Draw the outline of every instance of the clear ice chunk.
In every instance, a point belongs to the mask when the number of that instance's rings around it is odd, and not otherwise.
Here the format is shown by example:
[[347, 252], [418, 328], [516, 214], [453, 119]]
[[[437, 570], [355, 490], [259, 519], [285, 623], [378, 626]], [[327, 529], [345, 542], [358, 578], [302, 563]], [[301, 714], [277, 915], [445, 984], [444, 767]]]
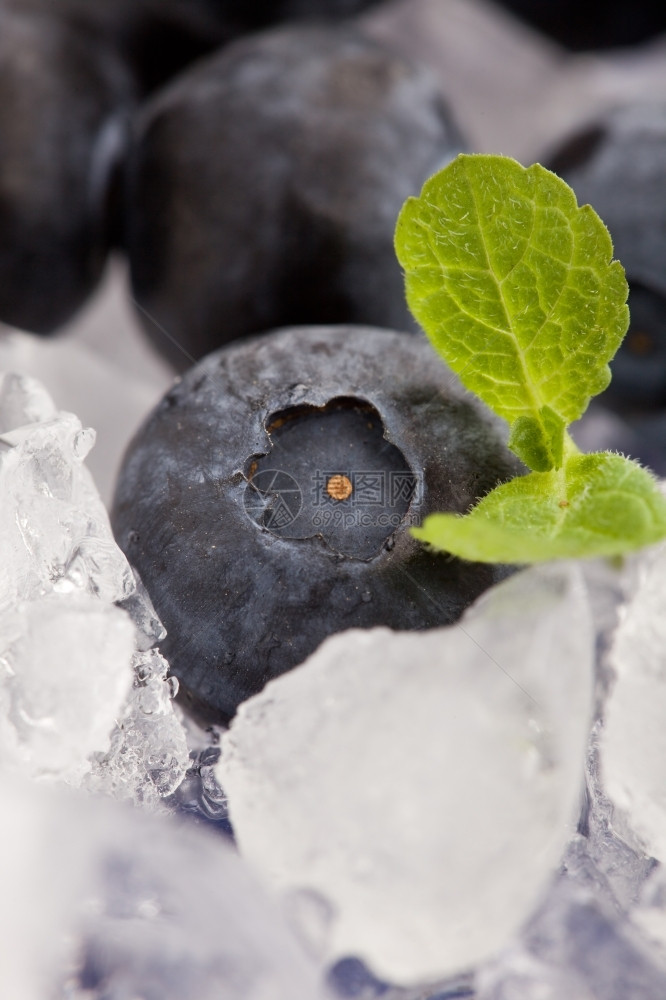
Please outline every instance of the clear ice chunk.
[[530, 913], [559, 863], [578, 814], [592, 698], [593, 636], [587, 600], [579, 569], [566, 564], [523, 571], [487, 592], [456, 626], [423, 633], [393, 633], [386, 629], [347, 632], [328, 639], [304, 665], [270, 683], [263, 692], [242, 705], [223, 741], [218, 775], [229, 800], [230, 815], [241, 851], [265, 880], [294, 897], [318, 901], [329, 922], [325, 932], [316, 931], [329, 961], [353, 955], [363, 960], [378, 977], [403, 986], [440, 980], [491, 956], [507, 943]]
[[89, 788], [154, 806], [174, 792], [189, 765], [185, 733], [172, 705], [178, 681], [167, 677], [168, 664], [151, 646], [166, 634], [144, 589], [113, 539], [108, 517], [84, 461], [96, 437], [73, 414], [58, 412], [43, 387], [33, 379], [14, 375], [0, 375], [0, 635], [0, 760], [2, 765], [35, 777], [60, 779], [76, 785], [85, 779]]
[[[34, 411], [47, 412], [43, 389], [36, 390], [29, 380], [23, 380], [22, 395], [16, 390], [5, 394], [8, 411], [0, 410], [0, 426], [9, 428], [0, 435], [0, 546], [3, 556], [0, 566], [0, 610], [20, 601], [33, 599], [54, 591], [88, 593], [108, 602], [123, 600], [135, 592], [135, 582], [129, 565], [114, 541], [106, 512], [83, 461], [94, 442], [94, 431], [84, 428], [73, 414], [59, 413], [41, 422], [20, 424], [21, 419], [29, 420]], [[3, 385], [11, 384], [5, 375]]]
[[189, 765], [183, 780], [166, 804], [181, 814], [186, 814], [217, 829], [226, 835], [232, 834], [228, 816], [228, 806], [226, 797], [217, 779], [216, 768], [220, 754], [220, 739], [222, 730], [218, 726], [210, 725], [204, 729], [194, 720], [183, 713], [182, 720], [190, 753]]
[[157, 650], [136, 653], [133, 659], [134, 679], [131, 692], [125, 703], [120, 720], [112, 733], [110, 750], [103, 754], [96, 753], [92, 771], [86, 782], [87, 788], [158, 808], [161, 800], [170, 795], [178, 788], [189, 766], [189, 751], [184, 728], [174, 710], [173, 702], [178, 686], [177, 678], [167, 676], [168, 664]]
[[130, 616], [134, 622], [137, 634], [137, 648], [142, 651], [150, 650], [164, 639], [166, 635], [166, 631], [153, 605], [149, 595], [136, 569], [132, 568], [136, 587], [135, 592], [118, 603]]

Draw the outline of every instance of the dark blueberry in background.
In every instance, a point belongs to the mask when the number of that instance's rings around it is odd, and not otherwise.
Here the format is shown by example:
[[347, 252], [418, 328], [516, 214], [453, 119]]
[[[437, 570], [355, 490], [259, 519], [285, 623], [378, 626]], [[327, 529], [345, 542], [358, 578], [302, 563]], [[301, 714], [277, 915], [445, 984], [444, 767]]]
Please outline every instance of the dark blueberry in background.
[[666, 411], [627, 416], [622, 416], [612, 410], [602, 402], [593, 399], [591, 404], [581, 420], [572, 426], [572, 435], [579, 448], [587, 452], [605, 450], [617, 451], [639, 461], [661, 476], [666, 476]]
[[613, 379], [605, 395], [606, 402], [620, 412], [659, 410], [666, 408], [666, 296], [633, 280], [631, 284], [630, 299], [631, 322], [627, 335], [613, 363]]
[[196, 59], [211, 52], [241, 35], [284, 21], [297, 19], [334, 20], [353, 15], [374, 4], [379, 0], [3, 0], [3, 5], [21, 11], [48, 15], [64, 23], [95, 32], [104, 43], [113, 44], [131, 69], [140, 93], [145, 94], [157, 88]]
[[461, 141], [446, 112], [431, 76], [350, 29], [292, 28], [271, 32], [238, 42], [184, 74], [150, 103], [141, 119], [129, 169], [128, 244], [133, 286], [147, 333], [178, 368], [230, 340], [285, 324], [358, 322], [402, 328], [411, 324], [404, 300], [403, 282], [393, 249], [395, 219], [404, 200], [461, 148]]
[[562, 176], [573, 188], [580, 203], [590, 203], [608, 226], [613, 240], [615, 256], [623, 263], [629, 280], [662, 296], [666, 296], [666, 201], [663, 196], [666, 170], [666, 102], [660, 103], [632, 104], [615, 109], [566, 140], [559, 148], [547, 154], [543, 162]]
[[265, 27], [281, 21], [300, 19], [331, 19], [351, 16], [378, 3], [380, 0], [254, 0], [250, 3], [245, 0], [209, 0], [210, 5], [222, 11], [229, 20], [248, 29], [256, 29]]
[[117, 540], [139, 572], [168, 634], [162, 648], [180, 682], [184, 704], [204, 720], [226, 722], [240, 703], [275, 677], [303, 661], [327, 635], [346, 628], [385, 625], [398, 629], [419, 629], [453, 622], [480, 593], [506, 573], [506, 568], [467, 563], [430, 553], [409, 535], [409, 526], [435, 510], [465, 512], [475, 500], [520, 469], [504, 446], [497, 425], [475, 400], [465, 394], [422, 336], [362, 327], [315, 327], [283, 330], [222, 349], [192, 368], [161, 402], [130, 445], [119, 480], [112, 517]]
[[647, 463], [657, 472], [666, 475], [666, 187], [666, 103], [620, 107], [569, 138], [549, 156], [547, 164], [572, 185], [580, 204], [590, 203], [608, 226], [614, 245], [614, 253], [624, 266], [629, 284], [630, 328], [611, 365], [612, 382], [597, 402], [615, 412], [628, 428], [625, 434], [619, 421], [617, 439], [606, 436], [604, 446], [625, 450], [629, 440], [631, 456]]
[[[130, 0], [131, 8], [123, 24], [121, 40], [145, 93], [153, 90], [191, 62], [242, 35], [290, 20], [335, 20], [353, 15], [375, 4], [379, 0], [138, 0]], [[69, 0], [90, 6], [100, 0]]]
[[[335, 20], [353, 15], [379, 0], [138, 0], [131, 0], [121, 22], [116, 24], [116, 33], [121, 47], [133, 68], [143, 93], [150, 93], [197, 59], [246, 34], [292, 20]], [[90, 7], [91, 0], [68, 0], [69, 3]], [[110, 0], [110, 8], [117, 7], [116, 0]]]
[[634, 45], [666, 31], [666, 7], [652, 0], [606, 0], [602, 4], [596, 0], [496, 0], [501, 5], [534, 27], [549, 35], [556, 41], [573, 50], [601, 49]]
[[114, 171], [126, 140], [131, 94], [130, 81], [114, 50], [91, 42], [91, 37], [51, 18], [25, 15], [0, 7], [0, 321], [43, 334], [64, 323], [85, 300], [101, 275], [110, 239], [110, 201]]
[[2, 6], [17, 10], [21, 13], [50, 19], [56, 30], [58, 25], [86, 32], [92, 47], [111, 45], [131, 73], [139, 94], [147, 94], [194, 60], [230, 40], [237, 32], [231, 24], [223, 18], [220, 5], [213, 0], [2, 0]]

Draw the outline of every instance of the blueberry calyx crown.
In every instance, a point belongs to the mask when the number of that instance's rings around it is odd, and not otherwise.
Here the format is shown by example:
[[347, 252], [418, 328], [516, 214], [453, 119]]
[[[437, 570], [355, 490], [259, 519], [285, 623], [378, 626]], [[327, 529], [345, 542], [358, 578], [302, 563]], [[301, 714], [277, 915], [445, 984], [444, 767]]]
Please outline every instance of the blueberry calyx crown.
[[409, 466], [401, 450], [387, 439], [383, 422], [377, 410], [365, 400], [353, 397], [336, 397], [320, 408], [310, 405], [292, 407], [270, 415], [264, 424], [272, 446], [269, 453], [251, 456], [246, 468], [245, 510], [250, 518], [261, 528], [281, 538], [295, 540], [319, 539], [337, 555], [367, 561], [376, 557], [387, 547], [394, 532], [408, 517], [411, 504], [419, 489], [419, 479]]

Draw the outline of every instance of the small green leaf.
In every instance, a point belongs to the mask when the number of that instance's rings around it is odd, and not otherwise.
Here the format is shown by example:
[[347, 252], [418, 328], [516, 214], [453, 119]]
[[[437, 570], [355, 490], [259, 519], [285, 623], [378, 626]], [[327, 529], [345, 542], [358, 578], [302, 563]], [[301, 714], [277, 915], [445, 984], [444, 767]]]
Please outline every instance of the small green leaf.
[[659, 490], [653, 476], [639, 465], [619, 455], [607, 453], [571, 454], [561, 469], [544, 472], [534, 472], [499, 486], [485, 497], [468, 515], [434, 514], [427, 518], [422, 527], [411, 530], [414, 536], [436, 548], [472, 561], [520, 563], [562, 558], [582, 558], [619, 555], [657, 541], [666, 536], [666, 499]]
[[462, 154], [425, 184], [419, 198], [410, 198], [403, 207], [396, 228], [396, 253], [405, 271], [408, 306], [437, 349], [464, 384], [513, 426], [512, 446], [530, 467], [543, 471], [561, 464], [560, 428], [581, 417], [591, 397], [603, 390], [611, 379], [608, 365], [628, 328], [627, 285], [621, 265], [612, 259], [612, 244], [607, 229], [590, 206], [578, 207], [573, 193], [565, 182], [538, 164], [525, 168], [507, 157]]
[[529, 468], [535, 471], [544, 471], [560, 468], [562, 464], [565, 429], [565, 422], [549, 406], [544, 406], [540, 410], [537, 418], [529, 416], [521, 416], [512, 425], [508, 446]]

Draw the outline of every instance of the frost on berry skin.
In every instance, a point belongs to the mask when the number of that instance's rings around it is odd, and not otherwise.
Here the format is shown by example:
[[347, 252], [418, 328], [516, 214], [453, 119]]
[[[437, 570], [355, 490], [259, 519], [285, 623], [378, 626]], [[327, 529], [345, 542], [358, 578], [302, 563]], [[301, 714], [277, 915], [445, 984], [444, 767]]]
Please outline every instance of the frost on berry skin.
[[473, 599], [507, 572], [505, 567], [460, 562], [429, 553], [410, 534], [409, 527], [434, 510], [465, 512], [476, 499], [519, 471], [517, 460], [506, 450], [495, 420], [460, 389], [449, 371], [435, 359], [425, 339], [373, 328], [344, 326], [288, 329], [218, 350], [189, 371], [165, 397], [130, 444], [118, 485], [112, 520], [117, 540], [141, 576], [168, 634], [161, 647], [180, 683], [180, 698], [194, 713], [210, 721], [227, 722], [241, 701], [305, 659], [327, 635], [347, 628], [385, 625], [398, 629], [420, 629], [454, 622]]
[[393, 227], [401, 204], [429, 175], [458, 152], [463, 143], [444, 106], [433, 77], [350, 28], [298, 27], [279, 29], [236, 42], [183, 75], [149, 103], [139, 121], [128, 168], [128, 245], [133, 287], [147, 333], [178, 368], [233, 339], [289, 324], [360, 322], [402, 329], [413, 325], [405, 304], [401, 273], [393, 251]]
[[109, 202], [114, 166], [123, 145], [124, 123], [131, 99], [131, 86], [126, 69], [110, 46], [59, 20], [5, 8], [0, 11], [0, 264], [0, 321], [38, 333], [48, 333], [66, 321], [83, 303], [101, 275], [110, 239]]

